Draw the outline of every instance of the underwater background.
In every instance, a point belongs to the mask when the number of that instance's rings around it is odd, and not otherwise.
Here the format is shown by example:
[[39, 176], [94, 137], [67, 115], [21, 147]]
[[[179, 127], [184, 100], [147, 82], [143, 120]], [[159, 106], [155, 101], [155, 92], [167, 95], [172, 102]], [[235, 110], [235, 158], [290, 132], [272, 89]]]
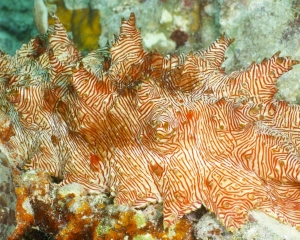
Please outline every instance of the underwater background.
[[[166, 55], [170, 53], [187, 53], [206, 48], [223, 33], [230, 38], [234, 38], [235, 42], [230, 46], [226, 53], [227, 59], [224, 64], [227, 72], [244, 68], [250, 65], [253, 61], [260, 62], [265, 58], [269, 58], [280, 50], [282, 56], [290, 56], [294, 59], [300, 60], [300, 2], [295, 0], [189, 0], [129, 0], [125, 1], [109, 0], [12, 0], [8, 1], [0, 1], [0, 50], [11, 55], [25, 43], [40, 33], [46, 33], [48, 25], [55, 23], [51, 16], [55, 13], [67, 30], [69, 36], [84, 56], [90, 51], [113, 41], [115, 34], [119, 34], [121, 18], [127, 19], [132, 11], [136, 14], [137, 22], [137, 27], [141, 29], [144, 48], [148, 51], [156, 50]], [[300, 66], [295, 66], [292, 70], [279, 79], [277, 84], [279, 91], [277, 95], [277, 99], [283, 99], [291, 103], [300, 103]], [[202, 219], [204, 223], [194, 235], [199, 239], [231, 239], [231, 235], [227, 236], [224, 228], [216, 224], [209, 216]], [[6, 170], [0, 166], [1, 177], [0, 188], [4, 178], [11, 183], [10, 171], [1, 160]], [[240, 233], [241, 239], [252, 239], [253, 226]], [[260, 233], [267, 230], [257, 230], [255, 239], [267, 239], [266, 233]], [[215, 238], [216, 232], [201, 227], [210, 224], [219, 235], [224, 232], [221, 238]], [[282, 236], [272, 232], [272, 239], [282, 239]], [[271, 228], [275, 229], [277, 225], [270, 224]], [[9, 187], [8, 194], [13, 188]], [[10, 203], [16, 202], [11, 198]]]

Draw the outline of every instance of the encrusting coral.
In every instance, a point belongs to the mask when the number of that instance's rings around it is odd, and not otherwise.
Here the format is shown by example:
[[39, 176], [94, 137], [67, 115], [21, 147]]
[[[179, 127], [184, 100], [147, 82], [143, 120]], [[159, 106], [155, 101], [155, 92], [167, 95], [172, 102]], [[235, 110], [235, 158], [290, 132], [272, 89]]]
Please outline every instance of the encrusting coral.
[[137, 237], [148, 234], [148, 239], [159, 239], [164, 240], [171, 239], [175, 240], [184, 239], [188, 240], [193, 239], [192, 232], [192, 222], [186, 218], [180, 219], [171, 231], [163, 228], [161, 210], [161, 204], [150, 205], [142, 210], [129, 209], [128, 207], [113, 205], [111, 199], [104, 194], [92, 195], [87, 194], [84, 188], [79, 183], [74, 183], [63, 186], [59, 186], [51, 183], [50, 174], [40, 169], [29, 171], [15, 175], [16, 194], [18, 199], [16, 216], [18, 223], [17, 227], [9, 237], [8, 240], [28, 239], [46, 239], [69, 240], [95, 239], [99, 240], [110, 239], [146, 239]]
[[0, 94], [2, 115], [9, 116], [10, 122], [0, 128], [2, 142], [17, 164], [25, 169], [43, 169], [62, 181], [62, 185], [74, 182], [80, 183], [90, 192], [107, 192], [115, 196], [114, 203], [140, 208], [148, 204], [163, 201], [164, 222], [167, 226], [173, 224], [185, 214], [198, 208], [202, 205], [214, 212], [219, 220], [229, 229], [235, 230], [247, 221], [249, 209], [258, 209], [290, 225], [300, 226], [299, 141], [300, 106], [273, 99], [276, 92], [275, 80], [299, 62], [286, 57], [280, 57], [278, 53], [259, 64], [254, 63], [245, 70], [238, 71], [227, 75], [221, 65], [224, 60], [224, 52], [232, 40], [222, 36], [206, 50], [186, 55], [169, 55], [165, 57], [157, 52], [144, 52], [140, 35], [135, 26], [135, 15], [131, 14], [128, 21], [122, 20], [121, 30], [112, 47], [107, 46], [92, 52], [83, 58], [74, 45], [68, 38], [65, 30], [58, 20], [45, 34], [37, 37], [21, 47], [12, 57], [2, 53], [0, 59]]

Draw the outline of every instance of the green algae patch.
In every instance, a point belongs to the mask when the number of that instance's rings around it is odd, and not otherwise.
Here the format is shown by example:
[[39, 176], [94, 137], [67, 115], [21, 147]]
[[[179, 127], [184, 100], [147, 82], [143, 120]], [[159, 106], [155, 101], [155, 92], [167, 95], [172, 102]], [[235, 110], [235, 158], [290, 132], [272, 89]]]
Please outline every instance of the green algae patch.
[[99, 236], [103, 235], [108, 234], [112, 227], [107, 225], [102, 225], [101, 221], [97, 227], [96, 231], [98, 236]]
[[154, 238], [150, 235], [152, 234], [145, 234], [143, 235], [137, 235], [137, 236], [132, 239], [134, 240], [154, 240]]
[[138, 229], [143, 228], [145, 225], [146, 227], [146, 219], [142, 211], [137, 211], [134, 217]]

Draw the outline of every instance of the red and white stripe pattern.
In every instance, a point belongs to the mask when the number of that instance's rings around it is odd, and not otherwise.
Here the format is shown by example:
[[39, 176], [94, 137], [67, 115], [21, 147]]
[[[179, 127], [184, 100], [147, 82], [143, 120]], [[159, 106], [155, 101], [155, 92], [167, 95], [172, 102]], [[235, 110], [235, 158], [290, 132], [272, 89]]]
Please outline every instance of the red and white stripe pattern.
[[93, 52], [83, 60], [58, 21], [42, 41], [37, 39], [22, 47], [14, 57], [0, 54], [0, 98], [3, 112], [10, 116], [14, 130], [6, 146], [23, 160], [25, 168], [41, 168], [62, 179], [62, 184], [78, 182], [91, 191], [108, 192], [115, 196], [115, 203], [135, 207], [142, 207], [150, 203], [163, 202], [164, 221], [169, 226], [186, 213], [199, 208], [202, 204], [213, 212], [225, 226], [233, 230], [244, 224], [248, 219], [247, 214], [250, 209], [260, 209], [286, 223], [300, 227], [300, 157], [299, 152], [300, 106], [274, 100], [276, 80], [298, 62], [286, 57], [281, 57], [277, 54], [261, 63], [254, 63], [246, 69], [228, 74], [221, 67], [226, 49], [232, 41], [223, 35], [206, 50], [187, 55], [170, 55], [165, 57], [156, 52], [148, 53], [143, 50], [139, 31], [135, 28], [135, 17], [132, 13], [128, 21], [123, 20], [119, 36], [108, 53], [105, 49]]

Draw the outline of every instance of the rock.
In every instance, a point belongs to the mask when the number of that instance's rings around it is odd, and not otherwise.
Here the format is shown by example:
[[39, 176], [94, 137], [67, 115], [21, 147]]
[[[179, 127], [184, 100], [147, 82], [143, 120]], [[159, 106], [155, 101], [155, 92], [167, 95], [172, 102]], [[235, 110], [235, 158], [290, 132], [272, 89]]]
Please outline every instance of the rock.
[[238, 240], [263, 240], [267, 239], [278, 240], [283, 240], [281, 239], [289, 240], [300, 239], [300, 232], [293, 227], [288, 226], [281, 223], [275, 219], [260, 211], [251, 211], [249, 215], [249, 222], [240, 229], [234, 233], [228, 232], [216, 218], [214, 214], [210, 213], [207, 213], [202, 217], [199, 220], [194, 226], [194, 235], [196, 239], [209, 240], [207, 239], [216, 240], [229, 240], [233, 239]]
[[9, 161], [5, 155], [0, 151], [0, 227], [1, 239], [5, 239], [14, 231], [16, 224], [16, 219], [15, 215], [16, 207], [16, 196], [14, 190], [12, 175], [11, 165]]
[[28, 42], [32, 36], [38, 34], [35, 27], [32, 9], [33, 7], [33, 0], [22, 1], [14, 0], [9, 1], [0, 1], [0, 50], [10, 54], [14, 54], [15, 50], [21, 46], [22, 42]]
[[[252, 61], [261, 62], [264, 57], [268, 58], [275, 54], [276, 51], [280, 50], [282, 55], [290, 56], [294, 59], [299, 59], [300, 52], [299, 41], [300, 36], [299, 23], [300, 19], [299, 16], [300, 6], [298, 1], [288, 0], [282, 0], [274, 1], [270, 0], [262, 1], [258, 0], [236, 1], [226, 1], [218, 0], [221, 6], [220, 17], [220, 32], [225, 32], [227, 36], [237, 39], [227, 51], [226, 55], [228, 58], [224, 65], [226, 71], [230, 72], [235, 69], [236, 70], [247, 67]], [[299, 78], [300, 72], [300, 67], [296, 66], [294, 69], [279, 79], [278, 84], [279, 92], [277, 97], [295, 103], [300, 103], [300, 98], [299, 94], [300, 86]]]
[[295, 229], [295, 228], [285, 225], [281, 223], [275, 219], [260, 211], [252, 211], [249, 215], [249, 222], [238, 232], [234, 234], [235, 239], [241, 239], [241, 240], [245, 239], [262, 240], [266, 239], [279, 240], [283, 239], [288, 240], [300, 239], [300, 232]]

